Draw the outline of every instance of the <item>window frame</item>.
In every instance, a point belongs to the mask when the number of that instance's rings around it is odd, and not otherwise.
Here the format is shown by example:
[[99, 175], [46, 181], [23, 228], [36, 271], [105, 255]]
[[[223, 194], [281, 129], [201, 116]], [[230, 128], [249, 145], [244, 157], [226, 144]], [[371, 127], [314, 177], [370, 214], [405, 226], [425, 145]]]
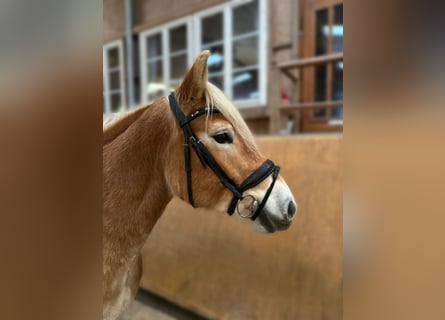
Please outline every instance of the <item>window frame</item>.
[[232, 82], [234, 69], [232, 64], [233, 36], [232, 32], [233, 8], [247, 4], [253, 0], [239, 0], [228, 2], [199, 11], [195, 13], [141, 32], [139, 35], [139, 41], [141, 77], [141, 101], [146, 104], [148, 102], [148, 95], [144, 89], [148, 84], [147, 55], [146, 40], [149, 36], [160, 33], [161, 37], [162, 48], [163, 74], [165, 90], [165, 95], [169, 94], [168, 90], [170, 83], [170, 71], [169, 30], [183, 24], [187, 24], [187, 52], [188, 56], [187, 61], [187, 68], [191, 67], [193, 60], [200, 52], [202, 47], [201, 40], [202, 29], [201, 24], [202, 19], [215, 14], [222, 13], [223, 17], [223, 36], [224, 58], [224, 67], [222, 72], [224, 77], [224, 92], [234, 103], [238, 108], [263, 107], [267, 107], [267, 98], [268, 52], [267, 48], [268, 36], [268, 15], [267, 0], [258, 0], [258, 43], [258, 88], [259, 94], [258, 98], [246, 99], [233, 99], [233, 93]]
[[180, 26], [185, 25], [187, 29], [186, 31], [187, 37], [186, 45], [187, 59], [187, 68], [193, 64], [191, 51], [192, 52], [193, 35], [192, 32], [191, 19], [188, 17], [184, 17], [170, 22], [144, 31], [139, 34], [140, 69], [141, 73], [141, 101], [145, 104], [149, 102], [147, 93], [145, 89], [148, 84], [147, 51], [146, 41], [148, 37], [157, 34], [161, 35], [162, 61], [164, 92], [165, 96], [169, 94], [169, 89], [171, 81], [170, 72], [170, 53], [171, 55], [169, 40], [170, 35], [169, 31], [174, 28]]
[[[123, 40], [119, 39], [106, 44], [103, 47], [103, 96], [105, 108], [103, 114], [108, 115], [113, 113], [111, 110], [111, 95], [114, 93], [119, 92], [121, 97], [121, 104], [120, 108], [127, 109], [126, 102], [126, 89], [124, 80], [125, 74]], [[116, 70], [111, 70], [108, 66], [108, 52], [117, 47], [119, 56], [117, 70], [119, 70], [119, 81], [120, 87], [118, 91], [117, 89], [111, 90], [110, 88], [109, 77], [109, 73]]]

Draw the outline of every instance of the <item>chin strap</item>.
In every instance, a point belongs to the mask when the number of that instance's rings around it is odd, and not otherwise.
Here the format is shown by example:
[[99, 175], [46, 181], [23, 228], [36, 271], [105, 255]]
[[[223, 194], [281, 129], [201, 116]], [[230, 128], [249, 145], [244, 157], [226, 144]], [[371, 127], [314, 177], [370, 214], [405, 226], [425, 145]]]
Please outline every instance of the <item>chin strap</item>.
[[187, 179], [188, 196], [190, 204], [194, 206], [192, 186], [190, 144], [204, 168], [209, 167], [219, 179], [222, 184], [233, 193], [233, 197], [228, 208], [227, 213], [232, 215], [239, 202], [243, 197], [243, 192], [256, 186], [266, 179], [270, 175], [272, 175], [272, 181], [261, 202], [257, 209], [250, 218], [255, 220], [263, 209], [271, 193], [274, 186], [280, 170], [271, 160], [267, 160], [256, 170], [244, 180], [241, 184], [237, 185], [225, 172], [219, 165], [205, 146], [194, 133], [190, 126], [190, 122], [199, 117], [205, 114], [212, 113], [221, 113], [218, 109], [206, 106], [197, 110], [186, 116], [182, 111], [173, 93], [168, 96], [171, 109], [183, 131], [184, 137], [184, 156], [185, 168]]

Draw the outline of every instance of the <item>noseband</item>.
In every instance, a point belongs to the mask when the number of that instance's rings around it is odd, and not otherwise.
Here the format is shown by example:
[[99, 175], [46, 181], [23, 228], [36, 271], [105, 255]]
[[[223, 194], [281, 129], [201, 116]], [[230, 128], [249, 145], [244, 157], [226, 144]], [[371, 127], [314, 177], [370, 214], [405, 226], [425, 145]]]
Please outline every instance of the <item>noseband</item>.
[[[190, 126], [190, 122], [199, 117], [205, 114], [212, 113], [221, 113], [218, 109], [206, 106], [197, 110], [186, 116], [182, 111], [173, 93], [169, 95], [169, 101], [171, 109], [184, 133], [184, 153], [185, 167], [187, 178], [188, 196], [190, 204], [194, 206], [191, 174], [190, 151], [190, 145], [192, 146], [200, 161], [204, 168], [209, 167], [219, 179], [222, 184], [233, 193], [233, 197], [227, 211], [228, 215], [232, 215], [239, 204], [240, 200], [251, 198], [250, 213], [247, 215], [242, 214], [238, 211], [241, 217], [255, 220], [265, 205], [271, 193], [277, 178], [280, 168], [274, 164], [271, 160], [267, 160], [256, 170], [250, 175], [239, 185], [233, 182], [218, 164], [205, 146], [194, 133]], [[257, 199], [250, 194], [242, 195], [245, 191], [256, 186], [266, 179], [270, 175], [272, 175], [272, 182], [265, 194], [262, 201], [256, 209]]]

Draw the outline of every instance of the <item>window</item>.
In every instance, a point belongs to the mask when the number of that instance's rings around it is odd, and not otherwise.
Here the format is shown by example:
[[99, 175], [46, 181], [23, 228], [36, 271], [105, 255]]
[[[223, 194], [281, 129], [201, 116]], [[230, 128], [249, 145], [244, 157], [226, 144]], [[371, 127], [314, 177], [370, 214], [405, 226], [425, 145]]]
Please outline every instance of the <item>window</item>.
[[224, 91], [224, 62], [225, 58], [224, 51], [224, 30], [223, 13], [221, 12], [201, 18], [201, 36], [200, 45], [202, 50], [207, 49], [212, 53], [208, 60], [209, 81], [217, 86]]
[[258, 2], [254, 1], [250, 3], [233, 9], [232, 38], [232, 61], [233, 66], [232, 75], [232, 96], [234, 100], [247, 99], [257, 99], [259, 96], [259, 82], [258, 71], [259, 55], [258, 40], [259, 36], [258, 13]]
[[266, 105], [266, 79], [267, 75], [266, 64], [266, 19], [266, 1], [262, 0], [239, 1], [207, 10], [197, 14], [196, 22], [199, 41], [197, 45], [198, 51], [208, 48], [211, 52], [209, 59], [209, 81], [221, 89], [240, 107]]
[[209, 74], [209, 81], [220, 88], [240, 107], [266, 105], [266, 78], [267, 74], [266, 55], [266, 0], [241, 0], [225, 3], [163, 26], [141, 33], [140, 44], [142, 76], [142, 101], [149, 102], [159, 96], [166, 95], [177, 86], [199, 52], [206, 49], [210, 50], [211, 54], [208, 60]]
[[[332, 29], [333, 45], [332, 52], [343, 52], [343, 4], [339, 4], [334, 7], [334, 23]], [[338, 101], [343, 99], [343, 62], [338, 62], [333, 65], [332, 94], [332, 99]], [[339, 107], [331, 109], [331, 116], [334, 118], [343, 118], [343, 107]]]
[[189, 19], [183, 19], [156, 29], [147, 31], [140, 34], [140, 46], [142, 81], [141, 93], [143, 102], [151, 101], [160, 96], [166, 95], [178, 85], [191, 63], [191, 49]]
[[147, 37], [146, 43], [147, 47], [146, 64], [142, 66], [143, 70], [147, 70], [147, 76], [148, 84], [142, 91], [144, 95], [148, 95], [148, 100], [152, 100], [161, 95], [162, 95], [165, 89], [164, 85], [163, 74], [163, 69], [162, 42], [162, 33], [157, 33]]
[[123, 42], [119, 40], [104, 46], [103, 51], [103, 112], [106, 114], [122, 111], [125, 107], [125, 97], [123, 61]]
[[[339, 4], [332, 7], [319, 9], [315, 13], [315, 55], [324, 55], [332, 53], [338, 53], [343, 51], [343, 5]], [[328, 64], [318, 65], [314, 67], [314, 76], [315, 80], [314, 87], [314, 100], [316, 102], [329, 100], [334, 101], [342, 101], [343, 97], [343, 62], [336, 62]], [[314, 109], [312, 118], [319, 119], [333, 118], [338, 119], [343, 119], [343, 106], [330, 109], [331, 114], [328, 117], [327, 108]]]

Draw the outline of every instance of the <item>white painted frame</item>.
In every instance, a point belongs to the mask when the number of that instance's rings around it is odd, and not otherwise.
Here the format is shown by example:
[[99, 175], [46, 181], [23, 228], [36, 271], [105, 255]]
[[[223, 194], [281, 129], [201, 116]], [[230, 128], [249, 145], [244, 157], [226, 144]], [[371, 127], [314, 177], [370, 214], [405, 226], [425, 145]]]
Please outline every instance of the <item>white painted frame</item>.
[[258, 43], [258, 66], [259, 80], [258, 87], [259, 95], [258, 99], [241, 99], [235, 100], [233, 97], [232, 78], [233, 68], [232, 61], [233, 37], [232, 33], [233, 9], [239, 6], [252, 2], [252, 0], [238, 0], [229, 2], [200, 11], [194, 15], [194, 24], [197, 37], [193, 47], [197, 49], [193, 54], [195, 57], [202, 50], [201, 43], [202, 28], [201, 23], [202, 18], [219, 13], [223, 13], [224, 57], [224, 67], [223, 71], [224, 77], [224, 90], [227, 96], [240, 108], [245, 108], [263, 106], [267, 106], [267, 50], [268, 32], [267, 25], [268, 13], [267, 0], [258, 0], [258, 11], [259, 15], [258, 19], [259, 23], [258, 30]]
[[[111, 114], [111, 94], [119, 91], [121, 96], [121, 108], [126, 110], [126, 105], [125, 101], [126, 95], [126, 89], [124, 80], [125, 68], [124, 63], [124, 59], [123, 40], [120, 39], [106, 44], [103, 47], [103, 93], [105, 105], [105, 114]], [[119, 75], [120, 89], [118, 90], [110, 90], [109, 76], [110, 70], [108, 67], [108, 51], [115, 48], [119, 49], [118, 50], [119, 58], [119, 64], [117, 68], [119, 71]]]
[[194, 20], [194, 25], [196, 33], [195, 43], [194, 44], [195, 52], [193, 52], [193, 56], [197, 56], [202, 50], [201, 42], [202, 34], [202, 27], [201, 20], [206, 17], [221, 13], [223, 17], [223, 36], [224, 60], [223, 77], [224, 75], [224, 91], [229, 98], [233, 97], [232, 96], [231, 89], [231, 79], [228, 75], [230, 72], [232, 63], [231, 58], [231, 53], [229, 40], [230, 36], [225, 36], [231, 34], [230, 26], [232, 25], [227, 22], [231, 21], [229, 16], [232, 8], [232, 3], [224, 3], [224, 4], [216, 6], [200, 11], [193, 16]]
[[147, 37], [157, 34], [161, 34], [162, 57], [164, 90], [165, 95], [170, 94], [169, 89], [171, 81], [170, 74], [170, 63], [169, 30], [182, 25], [186, 25], [187, 32], [186, 30], [187, 37], [186, 41], [187, 59], [188, 68], [193, 64], [193, 58], [191, 54], [192, 50], [193, 37], [192, 28], [192, 21], [191, 17], [185, 17], [142, 32], [139, 35], [140, 69], [141, 67], [141, 99], [142, 103], [147, 104], [148, 102], [148, 95], [145, 90], [148, 84], [147, 54], [146, 41]]
[[201, 50], [201, 19], [219, 13], [223, 13], [224, 53], [224, 91], [229, 98], [233, 100], [237, 107], [242, 108], [256, 107], [260, 106], [265, 107], [267, 104], [267, 50], [268, 32], [267, 17], [268, 11], [267, 4], [267, 0], [258, 0], [258, 23], [259, 27], [258, 32], [258, 72], [259, 80], [258, 87], [259, 95], [258, 99], [241, 99], [235, 100], [233, 96], [232, 79], [233, 67], [232, 63], [233, 37], [232, 33], [233, 9], [239, 6], [252, 2], [252, 0], [240, 0], [225, 3], [205, 10], [200, 11], [194, 15], [194, 22], [196, 34], [196, 41], [193, 47], [197, 49], [192, 55], [197, 56]]
[[[168, 30], [179, 25], [186, 23], [187, 29], [188, 67], [191, 67], [194, 58], [198, 55], [201, 50], [201, 19], [207, 16], [219, 13], [223, 14], [224, 70], [223, 71], [224, 79], [224, 90], [227, 96], [240, 108], [259, 107], [257, 106], [266, 107], [267, 103], [267, 98], [268, 52], [267, 48], [268, 38], [268, 0], [258, 0], [259, 25], [258, 28], [258, 64], [259, 80], [258, 87], [259, 95], [258, 99], [253, 99], [233, 100], [232, 83], [232, 74], [233, 70], [232, 61], [232, 18], [233, 8], [252, 2], [252, 0], [234, 0], [198, 12], [194, 14], [159, 26], [139, 33], [140, 59], [140, 63], [142, 79], [141, 84], [142, 103], [147, 103], [147, 95], [144, 89], [147, 85], [146, 50], [145, 40], [149, 36], [160, 32], [163, 45], [163, 62], [164, 84], [168, 89], [170, 82], [170, 73], [168, 39], [169, 34]], [[165, 94], [169, 93], [167, 89]]]

